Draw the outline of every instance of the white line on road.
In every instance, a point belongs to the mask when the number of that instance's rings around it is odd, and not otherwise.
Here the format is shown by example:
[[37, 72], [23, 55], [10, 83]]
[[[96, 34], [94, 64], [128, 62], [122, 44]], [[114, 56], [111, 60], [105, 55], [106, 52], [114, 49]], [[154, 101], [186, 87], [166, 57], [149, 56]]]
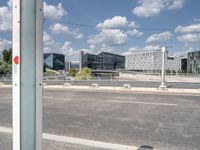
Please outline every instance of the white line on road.
[[0, 127], [0, 132], [3, 133], [10, 133], [11, 135], [12, 131], [12, 128]]
[[43, 96], [44, 99], [53, 99], [53, 97], [49, 96]]
[[105, 102], [117, 103], [121, 103], [134, 104], [138, 104], [151, 105], [166, 106], [177, 106], [177, 104], [166, 103], [162, 103], [148, 102], [142, 102], [132, 101], [128, 101], [114, 100], [108, 100]]
[[[61, 136], [52, 134], [43, 133], [43, 139], [48, 140], [59, 142], [63, 142], [64, 143], [80, 145], [85, 146], [96, 148], [108, 149], [111, 150], [138, 150], [139, 148], [140, 147], [125, 145], [117, 144], [105, 142], [90, 140], [78, 138], [69, 137], [65, 136]], [[12, 133], [12, 129], [10, 128], [0, 127], [0, 132], [3, 133], [7, 133], [11, 134]]]

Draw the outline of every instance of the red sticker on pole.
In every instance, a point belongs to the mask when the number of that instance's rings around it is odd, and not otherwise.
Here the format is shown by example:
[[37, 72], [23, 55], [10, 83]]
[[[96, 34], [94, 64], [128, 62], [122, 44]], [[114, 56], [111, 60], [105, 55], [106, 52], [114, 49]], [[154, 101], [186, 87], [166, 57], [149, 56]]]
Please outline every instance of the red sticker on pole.
[[19, 63], [19, 56], [15, 56], [14, 58], [14, 62], [17, 66]]

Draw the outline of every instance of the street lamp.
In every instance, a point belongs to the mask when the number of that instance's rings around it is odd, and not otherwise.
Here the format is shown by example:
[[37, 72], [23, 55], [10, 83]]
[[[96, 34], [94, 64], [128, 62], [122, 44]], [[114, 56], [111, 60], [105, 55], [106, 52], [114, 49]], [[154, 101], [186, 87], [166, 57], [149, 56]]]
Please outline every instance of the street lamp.
[[162, 47], [162, 60], [161, 73], [161, 86], [160, 84], [159, 89], [166, 89], [167, 88], [165, 84], [165, 57], [167, 49], [167, 47]]

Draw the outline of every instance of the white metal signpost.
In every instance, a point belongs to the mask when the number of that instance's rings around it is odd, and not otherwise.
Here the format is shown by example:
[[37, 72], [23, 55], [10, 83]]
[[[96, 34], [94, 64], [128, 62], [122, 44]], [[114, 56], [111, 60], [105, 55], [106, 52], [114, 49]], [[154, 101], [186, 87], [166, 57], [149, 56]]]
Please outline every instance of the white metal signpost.
[[42, 93], [43, 59], [43, 45], [42, 47], [43, 39], [43, 0], [13, 0], [13, 59], [13, 123], [13, 150], [42, 150]]

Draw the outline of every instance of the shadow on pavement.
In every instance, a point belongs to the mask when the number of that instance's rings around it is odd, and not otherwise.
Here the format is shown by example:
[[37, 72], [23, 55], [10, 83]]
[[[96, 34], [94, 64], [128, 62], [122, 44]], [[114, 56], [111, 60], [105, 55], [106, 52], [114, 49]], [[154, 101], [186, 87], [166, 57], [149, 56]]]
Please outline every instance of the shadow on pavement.
[[155, 149], [151, 146], [147, 145], [143, 145], [141, 146], [136, 150], [153, 150]]

